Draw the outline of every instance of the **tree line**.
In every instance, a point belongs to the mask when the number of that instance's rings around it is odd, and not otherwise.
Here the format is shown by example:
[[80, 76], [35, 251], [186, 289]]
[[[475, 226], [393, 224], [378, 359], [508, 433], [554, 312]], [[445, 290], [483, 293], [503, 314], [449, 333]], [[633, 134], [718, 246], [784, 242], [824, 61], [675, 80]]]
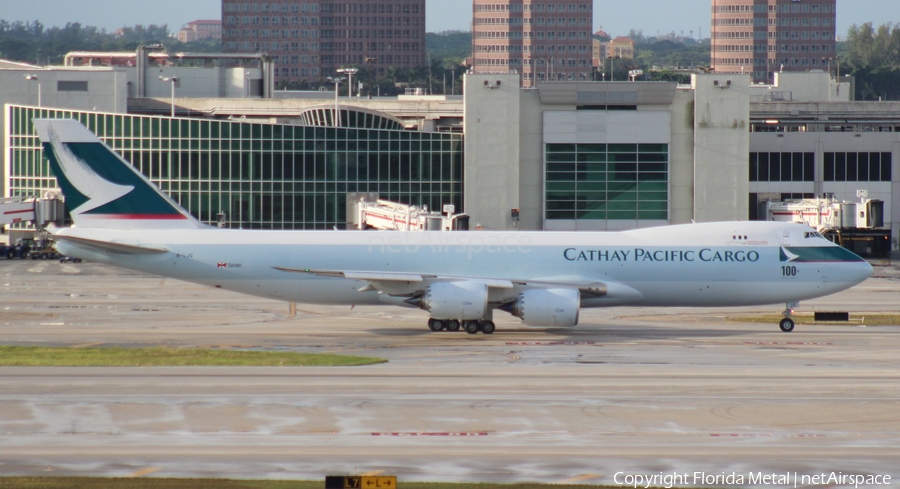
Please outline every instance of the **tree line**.
[[841, 65], [842, 72], [847, 72], [856, 78], [856, 100], [900, 100], [900, 24], [892, 23], [884, 24], [876, 28], [869, 22], [861, 25], [854, 25], [849, 29], [846, 40], [839, 48], [838, 60]]
[[66, 54], [73, 51], [134, 51], [139, 45], [161, 43], [170, 51], [214, 52], [222, 50], [219, 41], [205, 40], [184, 44], [171, 37], [167, 25], [137, 25], [123, 28], [117, 33], [91, 26], [84, 26], [78, 22], [68, 23], [62, 27], [46, 27], [40, 21], [26, 22], [19, 21], [13, 22], [0, 19], [0, 58], [40, 65], [61, 65]]

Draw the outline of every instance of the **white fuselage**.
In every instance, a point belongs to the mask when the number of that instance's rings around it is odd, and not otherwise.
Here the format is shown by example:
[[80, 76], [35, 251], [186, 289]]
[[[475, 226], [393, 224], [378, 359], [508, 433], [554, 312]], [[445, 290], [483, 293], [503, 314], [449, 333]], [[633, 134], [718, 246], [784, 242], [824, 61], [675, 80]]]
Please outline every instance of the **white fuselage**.
[[[622, 232], [594, 233], [535, 232], [374, 232], [345, 231], [258, 231], [207, 229], [140, 230], [66, 229], [59, 234], [127, 245], [165, 248], [165, 253], [139, 255], [100, 251], [61, 239], [59, 247], [64, 254], [149, 273], [263, 297], [301, 303], [365, 305], [369, 304], [403, 305], [404, 298], [367, 287], [367, 281], [286, 272], [275, 268], [404, 273], [520, 281], [605, 283], [608, 292], [600, 296], [582, 295], [581, 308], [629, 305], [666, 306], [739, 306], [797, 302], [831, 294], [856, 285], [871, 276], [871, 265], [846, 252], [857, 260], [800, 260], [789, 250], [834, 251], [837, 247], [802, 225], [770, 222], [733, 222], [673, 226]], [[490, 302], [502, 303], [530, 285], [518, 285], [512, 289], [490, 289]]]

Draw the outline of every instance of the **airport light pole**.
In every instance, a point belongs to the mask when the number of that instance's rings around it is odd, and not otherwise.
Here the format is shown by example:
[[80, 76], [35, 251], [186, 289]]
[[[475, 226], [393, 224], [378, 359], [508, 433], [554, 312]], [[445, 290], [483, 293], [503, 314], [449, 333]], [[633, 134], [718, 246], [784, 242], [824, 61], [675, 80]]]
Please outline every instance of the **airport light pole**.
[[42, 94], [41, 83], [38, 76], [34, 74], [25, 75], [25, 79], [29, 81], [38, 81], [38, 98], [37, 102], [38, 108], [42, 108]]
[[610, 63], [611, 67], [610, 75], [610, 81], [613, 82], [614, 80], [614, 60], [620, 58], [620, 56], [609, 56]]
[[340, 126], [339, 97], [339, 84], [346, 79], [343, 77], [326, 77], [327, 82], [335, 84], [335, 111], [333, 119], [334, 127], [336, 128]]
[[354, 74], [358, 73], [359, 70], [356, 68], [342, 68], [337, 70], [336, 69], [337, 73], [344, 74], [348, 75], [348, 97], [352, 99], [352, 88], [353, 90], [352, 78]]
[[159, 79], [164, 82], [171, 82], [171, 117], [174, 118], [175, 116], [175, 86], [178, 80], [178, 77], [167, 77], [159, 76]]

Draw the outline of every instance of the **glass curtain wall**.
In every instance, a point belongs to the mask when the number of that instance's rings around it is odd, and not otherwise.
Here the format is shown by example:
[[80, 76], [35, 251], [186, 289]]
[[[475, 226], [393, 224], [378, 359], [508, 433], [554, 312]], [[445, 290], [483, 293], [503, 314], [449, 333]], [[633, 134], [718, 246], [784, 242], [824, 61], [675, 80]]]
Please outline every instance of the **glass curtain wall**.
[[547, 144], [545, 148], [546, 176], [546, 220], [668, 220], [668, 144]]
[[202, 222], [216, 224], [218, 213], [224, 213], [227, 227], [251, 229], [326, 229], [346, 227], [346, 194], [353, 192], [378, 193], [382, 199], [437, 209], [448, 203], [462, 210], [463, 139], [459, 134], [390, 130], [314, 127], [193, 119], [182, 119], [10, 106], [7, 122], [9, 128], [8, 195], [40, 195], [58, 188], [31, 124], [33, 118], [76, 118]]

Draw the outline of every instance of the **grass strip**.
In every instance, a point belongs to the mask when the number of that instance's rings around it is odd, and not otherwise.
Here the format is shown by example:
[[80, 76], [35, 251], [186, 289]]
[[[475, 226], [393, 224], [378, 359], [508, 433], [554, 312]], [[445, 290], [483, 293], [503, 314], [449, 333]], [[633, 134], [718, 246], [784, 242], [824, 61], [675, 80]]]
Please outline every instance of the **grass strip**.
[[[124, 478], [39, 477], [0, 477], [0, 488], [5, 489], [214, 489], [324, 489], [324, 481], [243, 480], [207, 479]], [[406, 482], [399, 480], [397, 489], [557, 489], [562, 486], [555, 485], [524, 483], [508, 484], [464, 483], [434, 483]], [[565, 485], [564, 489], [590, 489], [611, 488], [611, 486]]]
[[324, 354], [307, 354], [303, 353], [179, 348], [156, 347], [150, 348], [120, 348], [116, 347], [100, 348], [11, 346], [0, 346], [0, 366], [57, 367], [147, 367], [180, 366], [283, 366], [287, 367], [306, 366], [363, 366], [384, 363], [385, 359]]
[[[792, 317], [796, 323], [801, 324], [864, 326], [895, 326], [900, 325], [900, 314], [867, 314], [863, 313], [851, 315], [849, 322], [818, 322], [814, 320], [814, 314], [802, 313], [804, 314], [794, 314]], [[726, 318], [729, 321], [736, 322], [777, 324], [783, 317], [782, 315], [749, 315], [745, 316], [735, 316]]]

